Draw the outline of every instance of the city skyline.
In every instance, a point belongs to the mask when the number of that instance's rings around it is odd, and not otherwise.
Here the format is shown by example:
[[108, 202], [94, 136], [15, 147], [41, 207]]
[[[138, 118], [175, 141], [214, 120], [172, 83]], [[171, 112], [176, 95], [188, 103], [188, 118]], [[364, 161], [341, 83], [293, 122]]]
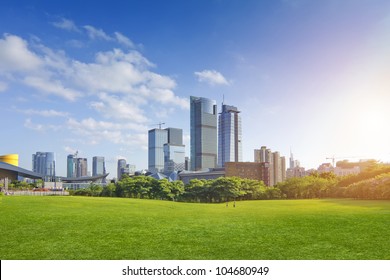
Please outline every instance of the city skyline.
[[242, 121], [243, 161], [253, 161], [253, 150], [265, 145], [285, 156], [292, 150], [296, 158], [305, 169], [315, 168], [333, 158], [355, 160], [371, 158], [390, 163], [390, 133], [386, 128], [390, 118], [390, 112], [386, 106], [390, 104], [389, 53], [390, 3], [384, 0], [362, 1], [306, 1], [302, 0], [260, 1], [140, 1], [100, 3], [93, 1], [74, 2], [42, 1], [38, 2], [4, 0], [0, 4], [0, 115], [2, 130], [0, 140], [0, 154], [18, 153], [21, 168], [32, 169], [30, 156], [38, 151], [50, 151], [56, 153], [56, 176], [67, 176], [67, 156], [79, 151], [79, 158], [87, 158], [90, 165], [95, 155], [105, 157], [106, 171], [116, 178], [118, 159], [123, 158], [139, 170], [148, 167], [148, 131], [163, 123], [168, 127], [182, 128], [186, 155], [190, 157], [190, 96], [200, 96], [235, 106], [240, 109]]

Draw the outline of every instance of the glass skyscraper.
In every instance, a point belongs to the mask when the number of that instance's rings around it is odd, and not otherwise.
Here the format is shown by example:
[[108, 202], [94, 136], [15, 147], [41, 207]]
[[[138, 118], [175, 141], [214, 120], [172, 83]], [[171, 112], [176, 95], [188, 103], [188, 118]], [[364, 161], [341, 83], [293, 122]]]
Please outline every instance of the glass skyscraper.
[[148, 170], [153, 173], [160, 172], [165, 172], [167, 173], [184, 169], [185, 155], [185, 147], [183, 144], [183, 134], [182, 129], [176, 128], [170, 128], [162, 129], [157, 129], [149, 130], [148, 139]]
[[88, 167], [87, 158], [77, 158], [76, 161], [76, 176], [77, 178], [84, 177], [88, 176]]
[[164, 172], [168, 174], [175, 171], [180, 171], [184, 170], [185, 166], [185, 146], [183, 143], [183, 133], [182, 129], [176, 128], [167, 128], [168, 135], [168, 142], [164, 144], [163, 149], [164, 147]]
[[74, 155], [70, 154], [67, 157], [67, 176], [68, 178], [72, 178], [76, 177], [76, 159]]
[[93, 165], [92, 176], [102, 175], [106, 174], [105, 164], [105, 160], [104, 157], [99, 156], [95, 156], [94, 158], [93, 156]]
[[127, 168], [126, 167], [126, 160], [124, 159], [120, 159], [118, 160], [117, 171], [117, 180], [120, 180], [122, 176], [123, 172], [123, 169]]
[[32, 160], [33, 172], [35, 172], [44, 175], [44, 180], [47, 181], [53, 181], [53, 180], [55, 176], [55, 154], [52, 152], [36, 152], [38, 153], [32, 155]]
[[222, 105], [222, 111], [219, 116], [218, 139], [218, 166], [224, 167], [225, 162], [242, 162], [242, 139], [241, 118], [239, 114], [240, 113], [236, 107], [227, 105]]
[[168, 141], [168, 131], [165, 129], [153, 129], [148, 131], [148, 170], [153, 173], [162, 172], [164, 168], [164, 146]]
[[217, 110], [216, 101], [207, 98], [190, 96], [190, 123], [191, 145], [190, 149], [191, 155], [191, 170], [195, 171], [207, 168], [215, 168], [217, 163]]

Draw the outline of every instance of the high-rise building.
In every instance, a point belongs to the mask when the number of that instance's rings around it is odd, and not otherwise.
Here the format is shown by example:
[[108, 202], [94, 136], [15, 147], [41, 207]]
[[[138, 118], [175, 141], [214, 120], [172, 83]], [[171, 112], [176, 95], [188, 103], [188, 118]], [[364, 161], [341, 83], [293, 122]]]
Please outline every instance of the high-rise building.
[[84, 177], [88, 176], [88, 169], [87, 158], [76, 158], [76, 176], [77, 178]]
[[223, 167], [225, 162], [242, 162], [242, 139], [241, 120], [240, 113], [236, 107], [222, 104], [222, 111], [219, 116], [218, 131], [218, 166]]
[[[102, 175], [106, 174], [105, 161], [104, 157], [99, 156], [95, 156], [94, 158], [93, 156], [92, 174], [92, 176], [95, 176]], [[105, 178], [101, 181], [104, 183], [105, 183]]]
[[217, 164], [217, 108], [216, 101], [207, 98], [190, 96], [190, 124], [191, 144], [190, 148], [191, 158], [191, 170], [196, 171], [207, 168], [215, 168]]
[[273, 153], [273, 157], [274, 179], [274, 184], [276, 184], [283, 181], [283, 168], [282, 159], [279, 152], [275, 152]]
[[290, 149], [289, 169], [290, 168], [291, 169], [292, 169], [296, 167], [300, 167], [300, 164], [298, 160], [294, 160], [293, 154], [292, 153]]
[[282, 181], [283, 183], [286, 179], [286, 160], [285, 156], [281, 156], [283, 157], [280, 157], [281, 161], [281, 165], [282, 177]]
[[44, 175], [44, 180], [47, 181], [53, 181], [56, 175], [55, 172], [55, 154], [52, 152], [36, 152], [38, 153], [32, 155], [32, 160], [33, 172], [35, 172]]
[[183, 134], [182, 129], [176, 128], [168, 128], [164, 129], [158, 128], [160, 129], [155, 129], [149, 130], [148, 137], [148, 170], [153, 173], [160, 172], [165, 172], [167, 173], [175, 171], [179, 171], [184, 170], [185, 156], [185, 147], [183, 144]]
[[176, 171], [181, 171], [185, 169], [185, 145], [183, 145], [183, 134], [182, 129], [176, 128], [167, 128], [167, 143], [165, 143], [163, 147], [164, 151], [164, 173], [170, 173]]
[[76, 172], [77, 174], [76, 167], [76, 159], [74, 155], [70, 154], [67, 157], [67, 176], [68, 178], [72, 178], [76, 177]]
[[164, 172], [166, 173], [170, 173], [176, 171], [180, 171], [185, 170], [185, 146], [183, 145], [176, 145], [167, 143], [165, 144], [164, 145]]
[[167, 128], [165, 129], [167, 132], [167, 143], [171, 144], [172, 145], [183, 145], [183, 133], [182, 129], [176, 128]]
[[153, 173], [162, 172], [164, 168], [164, 146], [168, 141], [168, 131], [165, 129], [158, 128], [160, 129], [155, 129], [149, 130], [148, 135], [148, 170]]
[[261, 149], [255, 149], [254, 152], [254, 158], [255, 162], [266, 163], [270, 164], [269, 165], [269, 182], [270, 186], [273, 186], [275, 184], [274, 165], [274, 158], [271, 150], [266, 148], [266, 146], [262, 146]]
[[122, 174], [123, 168], [126, 168], [126, 160], [124, 159], [120, 159], [118, 160], [117, 171], [117, 179], [118, 181], [121, 179], [123, 172]]

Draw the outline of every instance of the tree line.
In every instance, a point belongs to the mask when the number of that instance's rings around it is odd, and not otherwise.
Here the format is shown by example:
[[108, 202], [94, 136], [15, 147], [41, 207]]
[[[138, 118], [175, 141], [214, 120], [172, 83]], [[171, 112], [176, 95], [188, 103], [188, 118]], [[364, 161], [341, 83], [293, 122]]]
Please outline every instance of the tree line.
[[[74, 195], [156, 199], [189, 202], [200, 202], [205, 203], [222, 202], [236, 200], [294, 199], [327, 198], [383, 199], [390, 199], [390, 165], [373, 164], [361, 173], [344, 177], [338, 177], [331, 173], [314, 173], [301, 178], [292, 178], [277, 184], [273, 187], [268, 187], [261, 181], [232, 177], [221, 177], [213, 180], [193, 179], [186, 185], [181, 181], [175, 181], [171, 182], [166, 179], [159, 180], [144, 175], [131, 177], [124, 175], [122, 179], [115, 183], [111, 183], [103, 187], [92, 183], [89, 187], [69, 192]], [[24, 182], [14, 181], [9, 184], [9, 190], [25, 190], [38, 187], [42, 185], [41, 181], [30, 184]]]
[[221, 202], [236, 200], [274, 199], [282, 198], [279, 188], [268, 187], [261, 181], [246, 179], [235, 177], [221, 177], [213, 180], [197, 179], [193, 179], [186, 185], [181, 181], [169, 181], [165, 179], [158, 180], [154, 178], [146, 176], [133, 176], [135, 177], [124, 176], [121, 180], [115, 183], [111, 183], [103, 187], [99, 186], [95, 184], [91, 184], [88, 188], [77, 190], [71, 193], [75, 195], [96, 196], [117, 197], [138, 198], [157, 199], [190, 202], [202, 202], [206, 203]]
[[315, 172], [307, 176], [299, 178], [291, 178], [272, 187], [266, 186], [262, 181], [232, 177], [221, 177], [213, 180], [193, 179], [186, 185], [181, 181], [176, 181], [170, 182], [166, 179], [158, 180], [154, 178], [146, 176], [135, 176], [133, 177], [125, 176], [119, 181], [115, 183], [111, 183], [103, 187], [97, 185], [91, 184], [89, 188], [76, 190], [72, 193], [76, 195], [99, 196], [157, 199], [190, 202], [200, 202], [205, 203], [222, 202], [236, 200], [294, 199], [329, 198], [383, 199], [390, 199], [390, 167], [386, 165], [377, 165], [367, 169], [359, 174], [342, 177], [338, 177], [329, 172], [320, 174]]

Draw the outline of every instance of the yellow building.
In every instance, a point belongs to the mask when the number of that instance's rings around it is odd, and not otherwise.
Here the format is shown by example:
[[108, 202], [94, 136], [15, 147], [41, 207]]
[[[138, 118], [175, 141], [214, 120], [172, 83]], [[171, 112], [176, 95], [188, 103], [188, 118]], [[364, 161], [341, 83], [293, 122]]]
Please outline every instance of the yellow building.
[[10, 154], [6, 155], [0, 155], [0, 162], [2, 162], [6, 163], [16, 166], [20, 165], [19, 164], [19, 155], [17, 154]]

